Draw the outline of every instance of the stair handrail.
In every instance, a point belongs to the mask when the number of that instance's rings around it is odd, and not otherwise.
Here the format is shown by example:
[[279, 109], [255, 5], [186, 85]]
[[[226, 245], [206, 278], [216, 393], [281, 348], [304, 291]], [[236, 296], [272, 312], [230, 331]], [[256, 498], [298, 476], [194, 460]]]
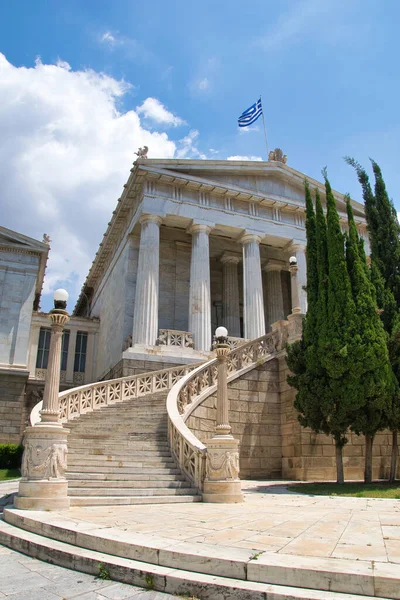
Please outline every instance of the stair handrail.
[[[92, 383], [69, 389], [59, 394], [60, 420], [64, 423], [72, 420], [83, 414], [111, 405], [144, 396], [150, 393], [155, 393], [169, 390], [176, 384], [178, 380], [203, 363], [199, 362], [170, 368], [142, 373], [131, 376]], [[40, 412], [43, 402], [39, 402], [32, 410], [30, 416], [31, 426], [40, 421]]]
[[[205, 475], [207, 448], [205, 444], [201, 442], [187, 426], [186, 422], [193, 410], [203, 402], [216, 391], [218, 375], [216, 357], [200, 365], [180, 379], [171, 389], [167, 398], [168, 428], [168, 437], [171, 450], [179, 467], [194, 485], [201, 491]], [[227, 357], [228, 382], [232, 381], [275, 356], [286, 344], [288, 333], [287, 327], [283, 326], [267, 334], [231, 350]]]

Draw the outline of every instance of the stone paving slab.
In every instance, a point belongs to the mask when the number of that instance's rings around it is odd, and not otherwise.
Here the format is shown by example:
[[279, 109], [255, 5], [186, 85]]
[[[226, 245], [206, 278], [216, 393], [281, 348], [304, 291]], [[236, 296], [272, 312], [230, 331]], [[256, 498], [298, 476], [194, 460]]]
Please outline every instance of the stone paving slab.
[[46, 563], [11, 550], [0, 545], [0, 599], [15, 600], [68, 600], [72, 599], [81, 600], [177, 600], [175, 595], [154, 591], [144, 591], [141, 587], [110, 581], [105, 581], [89, 575]]
[[[87, 522], [103, 527], [117, 528], [127, 532], [143, 533], [152, 538], [240, 548], [282, 554], [396, 563], [400, 564], [400, 501], [389, 499], [373, 499], [331, 496], [309, 496], [292, 493], [283, 493], [285, 486], [280, 482], [256, 482], [244, 481], [243, 486], [246, 501], [242, 504], [222, 505], [201, 503], [197, 504], [129, 506], [113, 507], [72, 507], [67, 516], [83, 526]], [[63, 513], [56, 513], [61, 519]]]

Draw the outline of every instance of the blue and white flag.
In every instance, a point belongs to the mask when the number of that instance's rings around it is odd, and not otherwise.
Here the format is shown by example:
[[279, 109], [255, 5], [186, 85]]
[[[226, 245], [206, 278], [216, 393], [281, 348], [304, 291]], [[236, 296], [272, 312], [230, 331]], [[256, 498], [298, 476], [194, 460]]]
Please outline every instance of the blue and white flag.
[[249, 126], [255, 122], [262, 114], [262, 108], [261, 97], [259, 100], [246, 110], [242, 113], [238, 119], [238, 123], [239, 127], [245, 127]]

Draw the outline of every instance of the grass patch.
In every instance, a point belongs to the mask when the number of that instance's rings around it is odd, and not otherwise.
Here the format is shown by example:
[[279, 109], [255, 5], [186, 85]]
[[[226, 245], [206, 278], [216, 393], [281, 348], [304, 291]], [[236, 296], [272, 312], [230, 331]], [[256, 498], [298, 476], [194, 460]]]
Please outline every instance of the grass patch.
[[379, 498], [400, 499], [400, 482], [392, 484], [382, 482], [376, 483], [366, 484], [358, 482], [352, 482], [341, 485], [336, 483], [315, 483], [305, 484], [301, 483], [288, 486], [288, 491], [311, 495], [347, 496], [349, 497], [372, 498]]
[[4, 481], [22, 477], [19, 469], [0, 469], [0, 481]]

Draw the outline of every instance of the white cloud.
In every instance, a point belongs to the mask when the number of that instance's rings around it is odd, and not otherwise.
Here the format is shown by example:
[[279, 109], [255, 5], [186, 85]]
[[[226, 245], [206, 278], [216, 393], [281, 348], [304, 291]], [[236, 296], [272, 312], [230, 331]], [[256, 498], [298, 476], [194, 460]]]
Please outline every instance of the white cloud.
[[136, 158], [134, 152], [139, 146], [148, 145], [150, 157], [170, 158], [185, 146], [185, 156], [193, 156], [198, 154], [193, 135], [187, 141], [173, 142], [165, 133], [145, 130], [136, 111], [119, 112], [118, 102], [130, 88], [130, 84], [91, 70], [73, 71], [67, 63], [44, 65], [38, 60], [33, 68], [15, 67], [0, 53], [0, 139], [1, 221], [5, 226], [40, 240], [45, 231], [52, 239], [44, 291], [49, 292], [61, 284], [69, 289], [71, 297], [71, 307], [84, 280], [133, 162]]
[[177, 145], [176, 158], [196, 158], [205, 159], [208, 157], [199, 151], [196, 145], [196, 142], [199, 136], [199, 130], [191, 129], [188, 135], [178, 141]]
[[198, 82], [198, 86], [199, 90], [204, 91], [209, 89], [210, 87], [210, 82], [208, 78], [206, 77], [205, 77]]
[[139, 114], [143, 114], [145, 118], [151, 119], [157, 123], [166, 125], [179, 126], [185, 124], [185, 121], [169, 112], [164, 106], [158, 99], [152, 97], [148, 97], [141, 106], [137, 107], [136, 112]]
[[260, 161], [264, 160], [261, 158], [263, 157], [257, 156], [236, 155], [232, 156], [227, 157], [227, 160], [246, 161]]
[[110, 31], [106, 31], [105, 33], [100, 36], [100, 41], [104, 43], [106, 43], [112, 46], [113, 45], [118, 42], [117, 41], [116, 36], [112, 34], [111, 33]]

